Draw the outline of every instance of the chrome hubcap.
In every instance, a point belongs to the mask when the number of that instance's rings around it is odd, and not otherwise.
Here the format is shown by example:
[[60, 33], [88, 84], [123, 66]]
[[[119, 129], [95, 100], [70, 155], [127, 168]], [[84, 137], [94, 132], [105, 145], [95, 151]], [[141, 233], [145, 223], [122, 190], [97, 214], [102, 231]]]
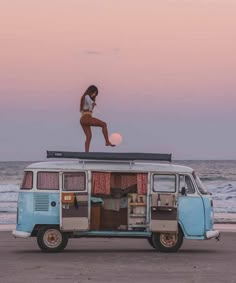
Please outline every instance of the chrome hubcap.
[[44, 235], [43, 240], [46, 246], [51, 248], [55, 248], [59, 246], [61, 244], [62, 240], [62, 235], [58, 230], [54, 229], [50, 229], [46, 231]]
[[176, 234], [161, 234], [160, 237], [160, 241], [162, 245], [169, 248], [175, 246], [177, 242], [178, 238], [178, 235]]

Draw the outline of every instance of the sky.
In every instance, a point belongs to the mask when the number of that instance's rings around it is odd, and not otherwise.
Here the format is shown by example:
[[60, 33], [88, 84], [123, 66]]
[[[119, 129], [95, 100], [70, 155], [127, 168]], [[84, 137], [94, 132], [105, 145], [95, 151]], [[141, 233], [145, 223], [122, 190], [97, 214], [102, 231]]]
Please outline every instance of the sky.
[[42, 160], [46, 159], [46, 150], [84, 151], [85, 138], [79, 122], [80, 118], [79, 105], [81, 96], [89, 85], [95, 84], [99, 90], [94, 116], [107, 122], [109, 133], [121, 133], [124, 142], [114, 148], [106, 147], [100, 128], [94, 128], [90, 151], [172, 153], [173, 159], [236, 159], [236, 31], [236, 0], [58, 0], [0, 0], [0, 161], [23, 160], [27, 161]]

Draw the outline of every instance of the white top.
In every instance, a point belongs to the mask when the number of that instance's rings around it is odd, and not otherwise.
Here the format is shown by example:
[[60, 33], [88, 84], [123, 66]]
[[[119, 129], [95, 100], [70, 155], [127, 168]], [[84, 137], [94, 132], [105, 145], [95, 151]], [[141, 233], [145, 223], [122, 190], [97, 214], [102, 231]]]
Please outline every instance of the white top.
[[89, 95], [86, 95], [84, 100], [83, 111], [91, 111], [92, 113], [94, 102]]

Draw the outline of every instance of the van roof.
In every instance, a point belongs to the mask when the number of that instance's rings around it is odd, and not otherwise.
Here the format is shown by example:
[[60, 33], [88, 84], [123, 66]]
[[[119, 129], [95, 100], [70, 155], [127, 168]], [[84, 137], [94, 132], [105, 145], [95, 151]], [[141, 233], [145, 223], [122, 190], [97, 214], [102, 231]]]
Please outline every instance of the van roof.
[[185, 166], [177, 165], [170, 163], [169, 164], [152, 162], [143, 162], [113, 161], [91, 160], [87, 161], [79, 160], [64, 160], [62, 161], [50, 161], [34, 163], [25, 168], [28, 170], [60, 170], [64, 171], [73, 170], [82, 170], [105, 171], [112, 171], [143, 172], [155, 171], [162, 172], [169, 172], [188, 173], [192, 173], [193, 169], [189, 167]]

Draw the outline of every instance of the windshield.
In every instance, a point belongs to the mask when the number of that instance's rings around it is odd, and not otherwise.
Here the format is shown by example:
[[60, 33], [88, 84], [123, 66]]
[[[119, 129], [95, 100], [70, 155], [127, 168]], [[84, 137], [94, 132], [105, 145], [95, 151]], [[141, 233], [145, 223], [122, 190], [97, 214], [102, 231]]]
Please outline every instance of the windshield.
[[198, 175], [194, 172], [193, 171], [193, 176], [196, 182], [198, 188], [201, 194], [208, 194], [208, 192], [206, 188], [200, 179]]

